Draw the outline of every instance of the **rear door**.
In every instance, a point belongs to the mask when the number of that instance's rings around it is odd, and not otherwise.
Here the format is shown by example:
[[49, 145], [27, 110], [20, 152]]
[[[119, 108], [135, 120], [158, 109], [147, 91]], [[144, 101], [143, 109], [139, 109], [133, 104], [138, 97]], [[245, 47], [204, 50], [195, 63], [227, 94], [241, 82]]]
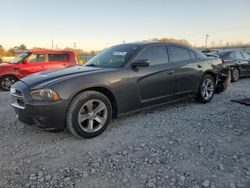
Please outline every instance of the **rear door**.
[[176, 66], [175, 73], [175, 94], [178, 95], [189, 93], [195, 93], [199, 85], [200, 79], [202, 75], [202, 62], [199, 61], [197, 57], [196, 53], [192, 50], [191, 49], [176, 45], [170, 45], [168, 46], [170, 53], [170, 61]]
[[130, 71], [130, 75], [136, 85], [137, 90], [140, 102], [143, 106], [147, 106], [148, 103], [152, 102], [155, 104], [156, 101], [161, 101], [173, 95], [174, 79], [174, 65], [171, 63], [169, 61], [168, 53], [165, 45], [161, 45], [157, 46], [150, 46], [145, 48], [142, 52], [138, 54], [134, 61], [139, 60], [144, 60], [146, 59], [150, 61], [150, 65], [147, 67], [139, 67], [135, 69], [131, 67]]
[[52, 54], [48, 54], [48, 62], [46, 64], [47, 69], [49, 70], [63, 68], [68, 67], [69, 65], [68, 60], [69, 62], [69, 55], [65, 53], [58, 54], [54, 53], [55, 54], [50, 53]]
[[38, 72], [44, 71], [46, 70], [45, 61], [45, 54], [40, 53], [38, 54], [34, 54], [34, 53], [29, 56], [28, 57], [26, 63], [22, 64], [19, 70], [21, 77], [24, 77], [31, 74]]

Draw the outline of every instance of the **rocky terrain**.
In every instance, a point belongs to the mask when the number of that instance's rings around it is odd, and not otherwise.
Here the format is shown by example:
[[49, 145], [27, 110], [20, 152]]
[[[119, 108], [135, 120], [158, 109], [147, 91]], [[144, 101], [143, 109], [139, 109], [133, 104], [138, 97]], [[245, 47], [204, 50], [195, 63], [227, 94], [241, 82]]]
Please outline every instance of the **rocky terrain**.
[[114, 120], [108, 128], [102, 135], [90, 140], [76, 138], [67, 131], [56, 133], [52, 133], [36, 130], [21, 123], [16, 119], [16, 115], [8, 104], [9, 93], [0, 90], [0, 187], [6, 188], [11, 187], [32, 187], [36, 188], [43, 187], [75, 187], [79, 188], [86, 187], [166, 187], [191, 187], [195, 188], [210, 187], [228, 187], [232, 188], [241, 187], [250, 188], [250, 107], [231, 102], [229, 100], [250, 97], [250, 77], [230, 85], [226, 92], [216, 95], [210, 104], [201, 104], [191, 100], [186, 101], [120, 117]]

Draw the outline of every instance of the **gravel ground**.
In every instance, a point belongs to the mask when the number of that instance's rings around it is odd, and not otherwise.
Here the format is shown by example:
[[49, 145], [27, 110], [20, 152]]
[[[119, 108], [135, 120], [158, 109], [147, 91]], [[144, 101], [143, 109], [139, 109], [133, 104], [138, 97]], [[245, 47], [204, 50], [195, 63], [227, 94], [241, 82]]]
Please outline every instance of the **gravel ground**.
[[169, 187], [192, 187], [196, 188], [203, 187], [250, 187], [250, 107], [230, 102], [231, 99], [250, 97], [250, 77], [231, 84], [227, 91], [214, 97], [213, 101], [208, 104], [199, 104], [192, 100], [144, 111], [139, 113], [127, 115], [114, 120], [105, 132], [100, 136], [90, 140], [80, 139], [73, 136], [68, 132], [52, 133], [39, 131], [25, 125], [16, 120], [14, 112], [8, 104], [9, 93], [0, 91], [0, 116], [1, 120], [0, 129], [0, 187], [78, 187]]

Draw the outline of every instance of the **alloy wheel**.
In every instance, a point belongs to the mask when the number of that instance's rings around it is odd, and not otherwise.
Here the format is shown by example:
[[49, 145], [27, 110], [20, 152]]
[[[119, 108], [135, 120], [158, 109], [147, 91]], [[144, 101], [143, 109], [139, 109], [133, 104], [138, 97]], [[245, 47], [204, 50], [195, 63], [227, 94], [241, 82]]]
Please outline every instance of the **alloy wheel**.
[[15, 80], [9, 77], [5, 77], [4, 79], [3, 77], [1, 84], [3, 89], [8, 90], [10, 90], [11, 85], [15, 83]]
[[238, 69], [236, 68], [234, 68], [232, 72], [233, 80], [236, 81], [239, 79], [240, 74]]
[[209, 100], [213, 95], [214, 91], [214, 87], [213, 80], [209, 79], [211, 78], [206, 78], [208, 79], [205, 79], [202, 85], [201, 91], [202, 95], [205, 100]]
[[96, 99], [92, 99], [83, 104], [78, 114], [78, 122], [82, 130], [88, 133], [93, 133], [98, 131], [104, 126], [106, 121], [108, 117], [108, 112], [107, 107], [103, 101]]

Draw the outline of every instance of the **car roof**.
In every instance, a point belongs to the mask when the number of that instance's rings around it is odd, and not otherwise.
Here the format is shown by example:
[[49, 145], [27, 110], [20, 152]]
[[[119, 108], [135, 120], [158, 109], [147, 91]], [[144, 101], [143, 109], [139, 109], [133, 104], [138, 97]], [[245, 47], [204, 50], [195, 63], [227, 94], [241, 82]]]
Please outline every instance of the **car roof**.
[[27, 52], [36, 53], [40, 53], [51, 54], [55, 54], [70, 53], [74, 53], [72, 51], [64, 50], [30, 50]]
[[166, 42], [162, 42], [146, 41], [141, 41], [143, 42], [138, 42], [128, 43], [117, 45], [115, 46], [119, 46], [126, 45], [124, 46], [128, 45], [137, 46], [143, 47], [153, 45], [172, 45], [176, 46], [183, 47], [191, 49], [193, 48], [188, 47], [190, 46], [180, 44], [178, 43]]

